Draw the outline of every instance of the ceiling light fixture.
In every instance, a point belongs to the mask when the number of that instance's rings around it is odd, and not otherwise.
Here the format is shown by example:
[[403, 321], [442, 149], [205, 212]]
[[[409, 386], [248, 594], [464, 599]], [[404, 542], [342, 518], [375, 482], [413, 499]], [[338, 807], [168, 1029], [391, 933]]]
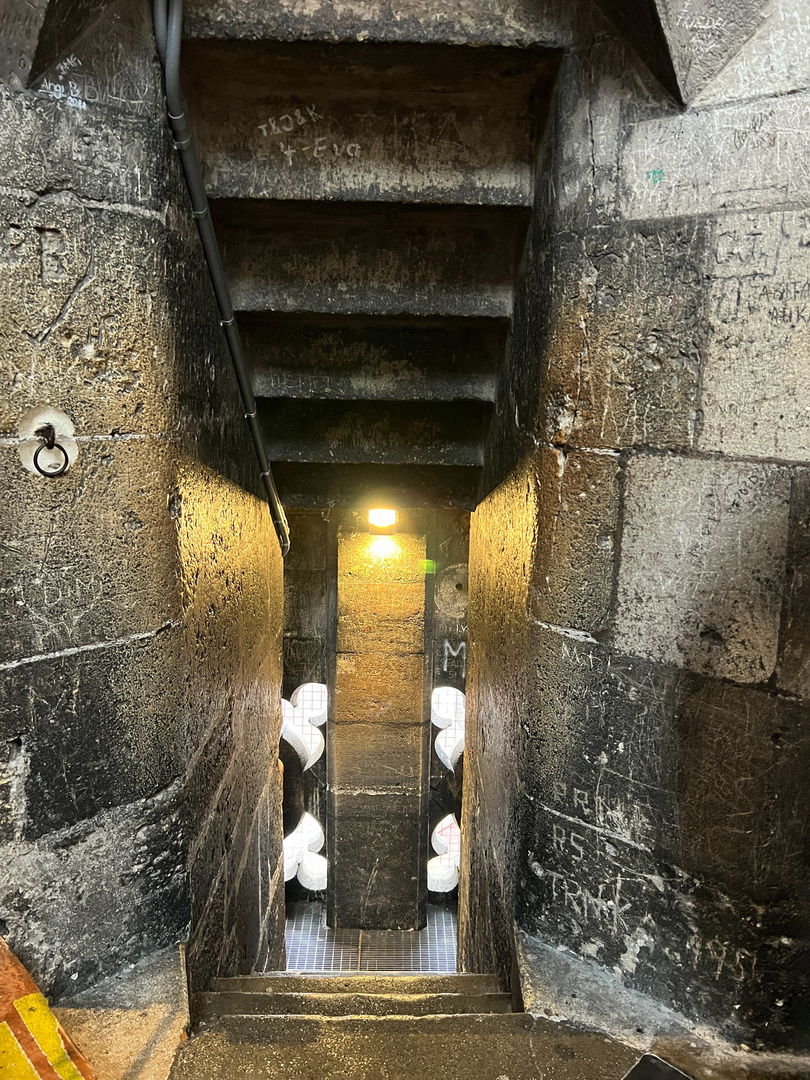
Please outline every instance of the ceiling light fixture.
[[377, 534], [390, 535], [394, 533], [398, 519], [398, 514], [396, 510], [389, 508], [371, 508], [368, 512], [369, 531]]

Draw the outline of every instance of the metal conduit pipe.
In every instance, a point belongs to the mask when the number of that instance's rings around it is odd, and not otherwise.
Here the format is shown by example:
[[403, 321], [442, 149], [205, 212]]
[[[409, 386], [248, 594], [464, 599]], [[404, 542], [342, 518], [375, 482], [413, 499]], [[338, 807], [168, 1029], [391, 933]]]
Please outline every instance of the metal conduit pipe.
[[192, 213], [198, 227], [225, 334], [257, 456], [269, 506], [283, 556], [288, 553], [290, 545], [289, 526], [273, 478], [258, 423], [256, 402], [236, 322], [229, 288], [212, 221], [200, 166], [186, 112], [186, 106], [180, 82], [180, 56], [183, 14], [183, 0], [153, 0], [153, 20], [158, 51], [163, 67], [169, 119], [174, 137], [174, 144], [179, 154], [192, 206]]

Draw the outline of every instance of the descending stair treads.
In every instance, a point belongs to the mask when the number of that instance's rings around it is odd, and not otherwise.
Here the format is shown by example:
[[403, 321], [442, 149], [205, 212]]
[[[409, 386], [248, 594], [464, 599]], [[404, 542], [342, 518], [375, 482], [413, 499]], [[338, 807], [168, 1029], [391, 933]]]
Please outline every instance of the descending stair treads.
[[180, 1052], [170, 1080], [227, 1080], [243, 1076], [311, 1080], [315, 1077], [339, 1077], [349, 1080], [415, 1077], [426, 1080], [534, 1080], [542, 1076], [563, 1080], [619, 1080], [633, 1064], [634, 1052], [598, 1034], [576, 1031], [526, 1014], [509, 1012], [510, 1000], [492, 976], [459, 974], [443, 976], [257, 976], [216, 980], [214, 991], [197, 999], [202, 1018], [196, 1036]]
[[370, 491], [383, 492], [396, 505], [475, 507], [480, 495], [484, 446], [494, 407], [497, 373], [507, 347], [515, 283], [533, 204], [535, 152], [543, 101], [557, 60], [544, 50], [413, 43], [235, 40], [223, 24], [220, 35], [184, 42], [183, 78], [215, 223], [259, 406], [259, 419], [282, 499], [290, 506], [355, 508]]

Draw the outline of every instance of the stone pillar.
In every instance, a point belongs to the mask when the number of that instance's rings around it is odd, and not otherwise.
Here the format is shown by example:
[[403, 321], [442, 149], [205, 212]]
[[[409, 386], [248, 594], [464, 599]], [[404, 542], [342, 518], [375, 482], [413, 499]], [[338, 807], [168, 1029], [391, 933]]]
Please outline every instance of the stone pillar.
[[424, 699], [425, 629], [425, 535], [376, 536], [342, 530], [338, 531], [337, 646], [333, 702], [328, 744], [330, 881], [328, 911], [330, 926], [372, 929], [417, 929], [425, 924], [426, 893], [427, 799], [429, 792], [427, 725], [429, 721]]

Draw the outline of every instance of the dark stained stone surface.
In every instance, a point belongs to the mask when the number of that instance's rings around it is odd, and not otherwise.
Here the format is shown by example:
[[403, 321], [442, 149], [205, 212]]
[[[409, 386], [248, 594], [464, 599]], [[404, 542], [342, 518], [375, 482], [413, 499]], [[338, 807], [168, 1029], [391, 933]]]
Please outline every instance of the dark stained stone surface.
[[394, 402], [310, 400], [277, 398], [263, 400], [260, 407], [261, 423], [269, 456], [274, 460], [307, 463], [370, 463], [475, 467], [483, 464], [482, 442], [490, 409], [486, 403], [464, 401], [454, 403], [452, 409], [444, 402]]
[[[340, 201], [530, 206], [535, 118], [534, 99], [543, 90], [556, 64], [556, 54], [544, 51], [416, 45], [369, 46], [367, 42], [337, 44], [314, 42], [281, 43], [209, 39], [190, 42], [184, 53], [185, 81], [210, 194], [218, 198], [322, 199]], [[214, 83], [210, 77], [212, 69], [221, 73]]]
[[[763, 1052], [807, 1047], [807, 820], [804, 590], [806, 417], [795, 407], [808, 342], [802, 318], [801, 226], [792, 209], [774, 208], [772, 176], [788, 191], [794, 167], [776, 164], [776, 112], [763, 115], [759, 144], [770, 143], [772, 171], [767, 182], [756, 171], [766, 160], [748, 144], [760, 107], [738, 99], [699, 109], [700, 133], [689, 125], [615, 42], [602, 41], [585, 55], [564, 56], [545, 136], [534, 217], [487, 449], [483, 498], [471, 521], [468, 722], [459, 939], [463, 963], [499, 971], [505, 985], [514, 966], [514, 929], [600, 968], [607, 982], [677, 1011], [685, 1024], [707, 1024], [719, 1037]], [[707, 42], [725, 17], [723, 5], [666, 6], [667, 16]], [[564, 977], [522, 957], [522, 974], [546, 981], [553, 1000], [566, 1000]], [[743, 39], [746, 5], [727, 22], [725, 46]], [[748, 46], [745, 53], [750, 85], [770, 94]], [[739, 154], [723, 152], [725, 123], [738, 132]], [[767, 108], [781, 109], [776, 90]]]
[[378, 318], [351, 318], [269, 315], [244, 312], [239, 321], [243, 342], [254, 373], [254, 390], [258, 396], [292, 398], [327, 397], [331, 399], [404, 401], [493, 400], [498, 365], [504, 350], [508, 324], [505, 320], [449, 320]]
[[[53, 2], [47, 11], [31, 90], [2, 88], [2, 176], [3, 400], [0, 405], [7, 539], [3, 576], [2, 701], [0, 708], [0, 896], [4, 935], [49, 995], [73, 993], [161, 948], [188, 937], [191, 980], [203, 986], [210, 975], [283, 962], [278, 866], [281, 849], [280, 778], [276, 765], [281, 658], [281, 560], [268, 511], [255, 496], [259, 481], [187, 199], [168, 138], [148, 9], [118, 2], [108, 6]], [[36, 477], [23, 467], [17, 437], [28, 413], [47, 405], [65, 413], [75, 429], [79, 457], [58, 481]], [[4, 22], [8, 46], [30, 59], [33, 40], [18, 19]]]
[[523, 208], [485, 207], [379, 206], [349, 203], [297, 203], [243, 198], [215, 200], [212, 210], [237, 310], [357, 314], [501, 318], [510, 314], [513, 278], [529, 213]]

